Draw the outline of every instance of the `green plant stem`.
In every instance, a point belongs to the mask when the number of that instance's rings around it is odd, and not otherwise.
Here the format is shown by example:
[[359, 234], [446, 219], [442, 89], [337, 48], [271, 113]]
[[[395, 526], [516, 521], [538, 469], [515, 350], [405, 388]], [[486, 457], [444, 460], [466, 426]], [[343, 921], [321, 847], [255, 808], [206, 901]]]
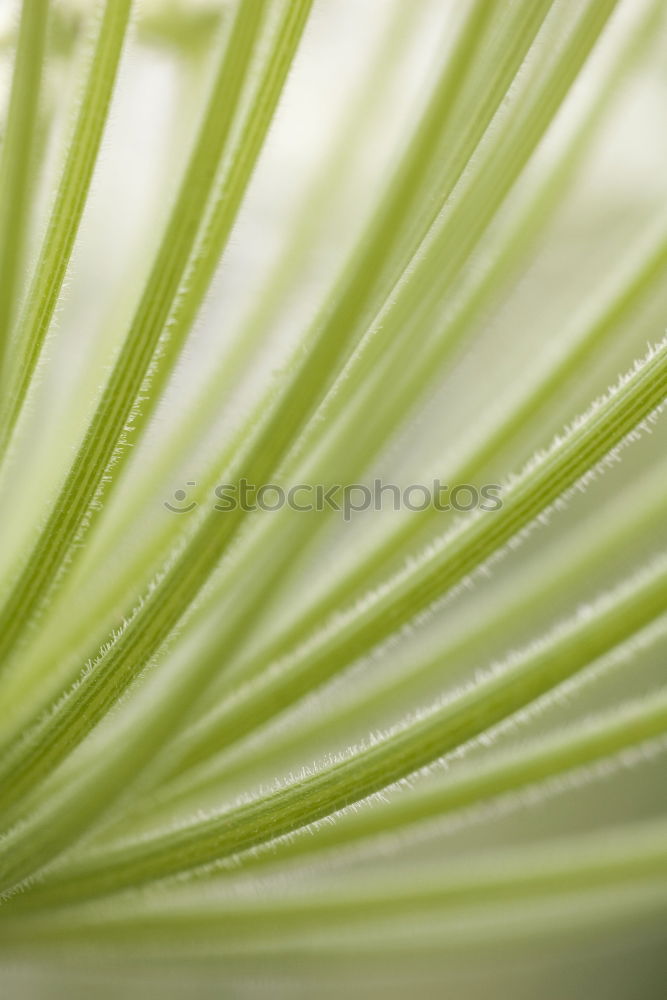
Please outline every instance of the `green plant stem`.
[[[215, 725], [183, 737], [181, 764], [192, 765], [239, 739], [333, 675], [338, 670], [369, 652], [372, 648], [428, 609], [433, 602], [456, 588], [579, 479], [623, 439], [623, 434], [612, 441], [606, 434], [621, 416], [611, 416], [625, 388], [613, 395], [582, 425], [581, 456], [576, 432], [556, 443], [554, 449], [505, 491], [502, 511], [467, 518], [439, 543], [418, 557], [407, 570], [394, 574], [364, 600], [338, 612], [331, 625], [326, 624], [302, 644], [274, 662], [270, 668], [240, 684], [215, 711]], [[667, 390], [667, 371], [646, 383], [647, 397], [653, 401], [647, 413], [663, 403]], [[610, 424], [598, 438], [598, 419], [608, 405]], [[632, 402], [630, 408], [631, 420], [640, 413]], [[176, 760], [178, 751], [170, 748]]]
[[[305, 392], [298, 390], [299, 380], [315, 387], [310, 375], [319, 368], [318, 380], [327, 382], [328, 365], [320, 355], [325, 351], [344, 352], [345, 340], [363, 332], [363, 323], [356, 317], [358, 300], [383, 298], [416, 249], [421, 235], [437, 213], [439, 202], [432, 204], [431, 192], [440, 186], [442, 178], [439, 172], [433, 179], [433, 160], [449, 133], [448, 128], [457, 85], [465, 74], [475, 47], [477, 30], [485, 24], [491, 8], [484, 0], [479, 0], [472, 9], [450, 63], [444, 69], [406, 155], [401, 162], [373, 221], [371, 234], [363, 239], [340, 281], [336, 304], [331, 313], [326, 308], [319, 320], [320, 327], [314, 351], [302, 372], [299, 368], [292, 394], [298, 399], [298, 406], [292, 407], [288, 398], [280, 400], [270, 411], [269, 425], [283, 429], [287, 426], [281, 415], [281, 401], [284, 413], [302, 413], [302, 420], [309, 409]], [[6, 650], [11, 644], [14, 634], [23, 627], [10, 613], [21, 607], [21, 593], [29, 583], [33, 592], [32, 603], [48, 583], [49, 571], [42, 560], [31, 577], [30, 567], [38, 559], [35, 553], [13, 593], [4, 612], [9, 626], [3, 642]], [[219, 203], [224, 213], [214, 212], [202, 243], [218, 247], [221, 220], [228, 226], [227, 204], [231, 193], [224, 185]], [[272, 434], [270, 427], [262, 426], [265, 446], [258, 442], [251, 453], [254, 462], [272, 463], [279, 451], [276, 440], [266, 445]], [[528, 45], [540, 21], [532, 11], [536, 10], [543, 17], [549, 0], [539, 0], [526, 20], [530, 31], [524, 26], [524, 42]], [[221, 537], [206, 543], [206, 548], [223, 550], [237, 527], [230, 518]], [[53, 553], [52, 572], [56, 572], [55, 539], [52, 531], [43, 535], [40, 550]], [[428, 214], [417, 234], [413, 233], [414, 226], [412, 208], [423, 216], [427, 206]], [[189, 302], [198, 285], [189, 273]], [[185, 306], [170, 318], [177, 328]], [[206, 254], [199, 254], [199, 266], [205, 268], [209, 259]], [[57, 510], [51, 519], [54, 530], [59, 518]], [[39, 571], [41, 579], [32, 580]], [[447, 183], [454, 184], [455, 174]], [[378, 271], [378, 260], [384, 261]]]
[[[151, 913], [140, 926], [134, 922], [136, 910], [129, 916], [130, 928], [123, 929], [124, 914], [90, 918], [83, 927], [85, 911], [63, 915], [57, 922], [49, 915], [18, 920], [7, 926], [5, 941], [14, 961], [21, 957], [54, 959], [66, 946], [68, 955], [111, 960], [117, 976], [119, 946], [127, 960], [130, 977], [133, 959], [150, 957], [163, 968], [168, 957], [166, 976], [170, 976], [171, 960], [185, 957], [190, 977], [194, 958], [199, 970], [211, 959], [223, 960], [226, 973], [237, 959], [244, 963], [271, 960], [288, 963], [316, 960], [319, 971], [323, 957], [338, 963], [370, 958], [383, 963], [383, 971], [398, 967], [403, 974], [406, 960], [417, 960], [420, 966], [437, 956], [447, 963], [503, 957], [525, 958], [526, 947], [546, 947], [606, 941], [626, 942], [628, 933], [644, 932], [648, 944], [654, 941], [667, 911], [667, 887], [658, 861], [650, 874], [646, 858], [635, 858], [635, 876], [619, 872], [613, 864], [604, 881], [582, 873], [580, 888], [546, 888], [531, 895], [525, 886], [515, 894], [499, 891], [494, 880], [489, 899], [476, 901], [463, 890], [454, 891], [451, 898], [406, 907], [402, 917], [388, 907], [386, 915], [367, 916], [360, 910], [363, 925], [341, 913], [318, 922], [313, 913], [306, 929], [279, 923], [275, 930], [264, 925], [262, 935], [245, 934], [243, 925], [227, 934], [222, 931], [231, 921], [227, 911], [218, 921], [212, 911], [174, 915], [172, 921]], [[378, 980], [371, 975], [365, 995], [373, 995]], [[353, 983], [356, 990], [365, 984], [356, 972]], [[221, 973], [214, 973], [216, 989]], [[413, 933], [404, 933], [407, 921]]]
[[[451, 92], [460, 76], [465, 77], [465, 69], [471, 54], [471, 45], [480, 26], [492, 8], [483, 2], [473, 12], [472, 18], [459, 41], [453, 65], [446, 67], [416, 139], [416, 148], [409, 156], [419, 166], [425, 158], [423, 154], [424, 136], [433, 142], [434, 120], [440, 121], [438, 148], [453, 145], [444, 161], [443, 171], [430, 185], [416, 184], [419, 201], [419, 215], [425, 219], [419, 233], [424, 236], [424, 227], [432, 222], [438, 206], [442, 205], [450, 194], [499, 104], [502, 96], [535, 36], [549, 6], [546, 0], [525, 11], [518, 4], [511, 19], [502, 24], [497, 46], [501, 51], [502, 59], [492, 60], [494, 70], [489, 79], [484, 79], [484, 100], [466, 118], [460, 137], [454, 127], [467, 108], [459, 109], [458, 117], [450, 115]], [[125, 571], [114, 582], [114, 590], [123, 596], [139, 574], [146, 577], [148, 566], [153, 573], [174, 541], [169, 524], [158, 535], [148, 551], [141, 550], [136, 561], [129, 561]], [[218, 248], [210, 255], [198, 255], [205, 269], [216, 259], [220, 248], [220, 231], [228, 223], [215, 210], [208, 226], [207, 243]], [[375, 257], [368, 258], [368, 249], [363, 244], [355, 250], [352, 262], [347, 265], [345, 274], [355, 276], [363, 264], [367, 272], [375, 266]], [[214, 464], [218, 470], [228, 462], [251, 431], [252, 427], [244, 426], [232, 439]], [[189, 295], [187, 311], [182, 309], [170, 320], [170, 344], [176, 329], [181, 330], [189, 324], [193, 315], [191, 311], [193, 281], [188, 280]], [[389, 186], [386, 198], [379, 212], [393, 218], [400, 203], [395, 182]], [[24, 712], [27, 704], [25, 683], [21, 678], [40, 669], [39, 661], [21, 665], [21, 676], [16, 679]], [[67, 651], [49, 648], [46, 666], [51, 676], [53, 657], [63, 659]], [[220, 376], [218, 372], [207, 392], [218, 406]], [[224, 184], [219, 206], [228, 213], [228, 184]], [[254, 331], [268, 314], [264, 307], [255, 318]], [[144, 417], [159, 394], [153, 391], [151, 398], [144, 403]], [[106, 588], [99, 598], [99, 607], [107, 604], [111, 597]], [[253, 322], [242, 333], [244, 341], [253, 334]], [[65, 644], [74, 642], [76, 638], [70, 630], [65, 637]], [[271, 403], [268, 396], [260, 405], [259, 413]], [[175, 444], [172, 440], [167, 461], [172, 462], [172, 450]], [[308, 223], [314, 214], [312, 203], [309, 207]], [[405, 210], [395, 217], [397, 227]], [[78, 631], [84, 630], [86, 621], [82, 619]], [[163, 364], [160, 370], [169, 371], [171, 366]], [[346, 278], [344, 274], [339, 283], [345, 287]], [[405, 258], [400, 258], [399, 265], [405, 266]], [[98, 619], [93, 609], [89, 616]], [[322, 198], [322, 190], [317, 190], [318, 197]], [[99, 635], [94, 640], [97, 648]]]
[[49, 329], [64, 280], [87, 199], [113, 92], [131, 8], [131, 0], [107, 0], [97, 37], [85, 89], [35, 271], [16, 330], [10, 392], [4, 401], [0, 424], [0, 462], [10, 440], [30, 386], [45, 338]]
[[[503, 418], [496, 420], [493, 431], [484, 437], [482, 443], [463, 456], [455, 469], [448, 470], [445, 478], [451, 482], [474, 482], [482, 475], [487, 461], [501, 452], [539, 408], [558, 393], [572, 375], [597, 347], [605, 342], [619, 325], [641, 302], [648, 289], [658, 284], [665, 274], [667, 263], [667, 239], [661, 237], [639, 264], [592, 321], [587, 317], [581, 333], [573, 338], [558, 360], [533, 382], [529, 382]], [[308, 642], [326, 622], [328, 617], [350, 601], [350, 595], [358, 595], [363, 582], [370, 579], [385, 565], [396, 550], [416, 536], [426, 521], [442, 516], [440, 512], [431, 509], [420, 517], [404, 519], [365, 560], [360, 560], [353, 569], [278, 636], [270, 636], [264, 646], [238, 663], [228, 678], [227, 692], [271, 667], [271, 663], [294, 654], [300, 645]], [[267, 572], [257, 595], [250, 581], [232, 614], [206, 655], [222, 663], [230, 658], [234, 645], [244, 634], [277, 580], [281, 567], [280, 562], [273, 574]], [[209, 708], [197, 725], [197, 733], [185, 736], [191, 747], [191, 760], [197, 759], [197, 740], [201, 748], [201, 758], [206, 757], [213, 747], [225, 744], [228, 728], [227, 707], [223, 696], [221, 703]], [[288, 525], [283, 534], [284, 549], [292, 556], [306, 534], [300, 525], [290, 533]], [[311, 481], [318, 482], [332, 459], [326, 452], [319, 468], [315, 470]], [[255, 557], [263, 542], [261, 535], [249, 558]]]
[[5, 390], [6, 371], [12, 324], [20, 293], [20, 280], [26, 231], [28, 226], [30, 206], [29, 200], [32, 159], [39, 126], [39, 100], [49, 7], [48, 0], [23, 0], [7, 122], [0, 163], [0, 312], [0, 389]]
[[[597, 287], [598, 259], [566, 295], [585, 307], [563, 328], [555, 317], [512, 394], [490, 394], [468, 421], [479, 393], [500, 383], [511, 353], [485, 386], [479, 369], [501, 355], [504, 343], [475, 358], [495, 332], [524, 358], [539, 333], [527, 328], [552, 280], [573, 271], [566, 240], [580, 237], [578, 210], [606, 215], [595, 235], [606, 259], [630, 231], [626, 207], [646, 218], [644, 193], [629, 182], [615, 201], [590, 199], [589, 176], [566, 205], [561, 198], [599, 119], [638, 51], [666, 15], [660, 0], [626, 1], [607, 34], [618, 0], [474, 0], [450, 16], [455, 32], [404, 146], [342, 246], [343, 266], [297, 333], [281, 372], [247, 371], [256, 391], [221, 448], [211, 444], [217, 420], [209, 398], [196, 401], [181, 437], [208, 455], [205, 483], [350, 482], [387, 453], [434, 381], [469, 345], [472, 399], [462, 376], [443, 409], [455, 417], [441, 455], [446, 481], [503, 481], [501, 506], [460, 516], [396, 518], [329, 565], [330, 547], [306, 552], [330, 516], [247, 517], [247, 507], [200, 507], [190, 520], [158, 518], [145, 501], [149, 480], [158, 508], [169, 433], [128, 456], [178, 384], [177, 365], [232, 232], [297, 53], [313, 0], [238, 0], [200, 19], [180, 0], [156, 21], [158, 35], [190, 53], [190, 84], [213, 72], [173, 202], [161, 213], [156, 251], [129, 265], [119, 352], [98, 385], [93, 364], [49, 438], [3, 501], [17, 528], [4, 563], [19, 570], [0, 587], [0, 954], [9, 964], [92, 957], [220, 961], [220, 967], [325, 956], [458, 955], [537, 941], [561, 952], [567, 934], [625, 932], [659, 934], [667, 908], [667, 827], [652, 759], [667, 748], [667, 687], [659, 670], [667, 628], [667, 550], [658, 523], [666, 467], [647, 434], [662, 429], [667, 400], [667, 337], [652, 347], [667, 266], [667, 220]], [[14, 252], [0, 307], [0, 472], [24, 420], [86, 206], [126, 34], [132, 0], [96, 0], [99, 11], [82, 101], [65, 153], [25, 298], [20, 277], [32, 196], [51, 174], [50, 152], [34, 138], [42, 81], [47, 0], [16, 0], [22, 7], [6, 140], [0, 156], [0, 262]], [[237, 350], [250, 363], [260, 337], [280, 355], [282, 281], [302, 281], [306, 308], [314, 221], [305, 218], [291, 245], [302, 257], [281, 260], [254, 311], [230, 333], [257, 337]], [[646, 338], [649, 352], [545, 447], [556, 426], [613, 364]], [[474, 822], [577, 786], [577, 795], [535, 816], [480, 830], [483, 848], [469, 847]], [[557, 206], [554, 243], [540, 248], [535, 285], [513, 292], [526, 252]], [[25, 536], [46, 500], [21, 493], [44, 454], [35, 482], [57, 497], [28, 541]], [[610, 489], [579, 495], [625, 457], [620, 496]], [[511, 294], [512, 318], [481, 315], [501, 290]], [[37, 400], [64, 396], [56, 363]], [[591, 831], [542, 840], [554, 819]], [[85, 19], [63, 6], [70, 46]], [[167, 72], [173, 49], [136, 68]], [[215, 27], [223, 52], [204, 51], [206, 26]], [[205, 395], [236, 377], [234, 368], [210, 378]], [[428, 436], [405, 461], [411, 469], [434, 443]], [[577, 498], [545, 540], [537, 532]], [[642, 821], [613, 827], [618, 808]], [[271, 204], [273, 176], [258, 185]], [[612, 789], [592, 784], [611, 774]]]
[[[219, 792], [230, 779], [238, 780], [239, 774], [251, 779], [253, 769], [263, 762], [280, 759], [281, 755], [304, 746], [310, 738], [335, 737], [337, 731], [363, 721], [386, 705], [409, 704], [415, 683], [431, 678], [440, 681], [444, 663], [454, 666], [464, 656], [469, 661], [496, 633], [500, 639], [516, 625], [536, 615], [569, 586], [571, 580], [596, 568], [613, 549], [618, 550], [655, 524], [664, 509], [664, 492], [656, 488], [665, 471], [658, 470], [659, 475], [647, 483], [642, 480], [640, 496], [623, 494], [620, 503], [601, 534], [591, 535], [590, 529], [575, 533], [546, 578], [532, 574], [485, 618], [483, 626], [476, 620], [450, 637], [436, 655], [413, 663], [396, 677], [382, 678], [369, 688], [355, 687], [351, 697], [332, 705], [314, 719], [295, 720], [287, 731], [272, 734], [270, 739], [258, 739], [255, 733], [249, 744], [240, 743], [187, 769], [174, 768], [175, 777], [165, 783], [165, 773], [153, 796], [143, 794], [141, 812], [177, 801], [196, 802], [197, 795], [207, 790]], [[207, 726], [196, 734], [200, 741], [206, 733], [211, 745], [212, 730]], [[632, 505], [634, 518], [628, 521], [627, 510]], [[178, 742], [174, 741], [174, 759], [178, 759]], [[193, 741], [194, 731], [186, 732], [185, 739]], [[217, 717], [213, 712], [207, 721]]]
[[200, 131], [152, 269], [125, 342], [58, 497], [30, 555], [0, 613], [0, 660], [5, 659], [28, 623], [34, 618], [70, 558], [99, 500], [104, 483], [133, 429], [151, 363], [186, 269], [214, 182], [218, 165], [230, 131], [241, 90], [267, 6], [267, 0], [240, 5], [219, 67]]
[[[46, 600], [80, 542], [112, 471], [126, 453], [129, 434], [138, 426], [147, 375], [156, 376], [155, 351], [161, 357], [169, 340], [160, 340], [166, 324], [173, 322], [172, 344], [177, 343], [192, 319], [191, 302], [198, 303], [214, 268], [206, 249], [219, 250], [220, 239], [228, 232], [234, 216], [227, 211], [227, 198], [233, 206], [242, 189], [241, 180], [249, 176], [252, 159], [261, 146], [262, 130], [251, 118], [246, 134], [247, 148], [238, 146], [241, 169], [234, 173], [232, 190], [223, 188], [219, 203], [224, 211], [212, 212], [210, 230], [203, 232], [203, 250], [191, 271], [185, 272], [232, 120], [244, 73], [239, 71], [248, 61], [267, 0], [240, 5], [228, 50], [215, 83], [205, 119], [173, 213], [126, 342], [59, 497], [41, 535], [0, 614], [0, 657], [6, 658], [19, 636]], [[264, 464], [274, 452], [279, 454], [291, 436], [291, 420], [303, 421], [335, 361], [365, 319], [358, 309], [359, 301], [392, 284], [386, 266], [376, 275], [378, 251], [396, 267], [386, 247], [396, 244], [412, 217], [412, 209], [432, 161], [427, 151], [437, 142], [439, 127], [449, 114], [451, 90], [461, 69], [456, 61], [450, 78], [447, 74], [430, 107], [371, 230], [361, 255], [366, 265], [349, 272], [333, 316], [323, 316], [323, 328], [299, 374], [304, 393], [291, 386], [301, 403], [296, 409], [285, 399], [271, 426], [280, 428], [284, 443], [276, 439], [268, 446], [268, 428], [255, 450], [256, 459]], [[286, 6], [286, 23], [302, 27], [310, 2], [306, 0]], [[280, 51], [281, 62], [270, 82], [281, 85], [290, 62], [288, 47]], [[483, 24], [489, 5], [478, 0], [468, 25]], [[262, 111], [270, 107], [274, 95], [260, 88], [258, 103]], [[190, 291], [179, 303], [176, 296], [184, 276]], [[467, 53], [475, 34], [469, 26], [462, 51]], [[292, 27], [285, 37], [295, 40], [299, 33]], [[270, 115], [260, 115], [258, 121], [268, 127]]]
[[168, 324], [168, 335], [160, 346], [159, 363], [152, 374], [151, 393], [142, 405], [142, 425], [138, 432], [146, 427], [173, 370], [186, 337], [195, 319], [214, 276], [272, 121], [312, 5], [312, 0], [293, 0], [286, 4], [271, 45], [270, 51], [255, 86], [253, 98], [229, 155], [223, 163], [213, 204], [208, 211], [195, 253], [189, 263], [185, 279], [186, 293], [175, 300]]
[[[270, 864], [342, 847], [369, 838], [388, 836], [413, 825], [438, 820], [448, 814], [494, 800], [509, 793], [573, 772], [583, 772], [597, 761], [608, 761], [627, 750], [664, 738], [667, 733], [667, 691], [652, 692], [649, 697], [613, 709], [566, 728], [555, 735], [522, 742], [520, 750], [501, 751], [491, 759], [473, 766], [455, 767], [447, 777], [435, 787], [415, 788], [371, 809], [364, 809], [348, 814], [342, 822], [318, 826], [316, 837], [307, 833], [272, 844], [262, 853], [253, 852], [243, 856], [243, 865]], [[632, 659], [633, 646], [631, 642], [627, 659]]]
[[[270, 795], [241, 806], [122, 845], [111, 860], [107, 855], [87, 867], [79, 880], [67, 879], [65, 894], [87, 895], [183, 872], [248, 849], [305, 826], [389, 786], [448, 753], [538, 699], [631, 636], [667, 610], [667, 563], [663, 560], [599, 602], [584, 616], [578, 616], [554, 630], [550, 637], [527, 650], [458, 695], [390, 733], [384, 739]], [[76, 779], [60, 783], [52, 796], [42, 793], [36, 807], [0, 844], [3, 871], [2, 886], [7, 889], [40, 868], [110, 803], [153, 752], [162, 732], [177, 718], [189, 680], [178, 675], [166, 689], [154, 690], [147, 684], [142, 697], [141, 732], [133, 721], [114, 733], [114, 745], [103, 748]], [[145, 709], [155, 710], [152, 719]]]
[[[507, 486], [501, 511], [468, 517], [440, 544], [394, 578], [368, 600], [340, 615], [333, 630], [328, 629], [276, 669], [241, 686], [226, 706], [225, 746], [274, 715], [344, 665], [353, 661], [462, 583], [538, 519], [632, 435], [641, 422], [651, 417], [667, 396], [667, 346], [663, 343], [590, 413]], [[88, 672], [75, 691], [76, 697], [61, 702], [54, 713], [36, 726], [14, 750], [5, 755], [2, 771], [8, 780], [2, 797], [5, 802], [17, 801], [40, 776], [44, 777], [91, 729], [115, 702], [119, 685], [128, 686], [127, 673], [148, 662], [165, 634], [163, 617], [170, 601], [180, 608], [194, 585], [188, 574], [201, 571], [188, 552], [154, 591], [143, 608], [141, 632], [129, 628], [104, 655], [105, 673]], [[151, 710], [152, 722], [146, 722], [143, 752], [150, 746], [151, 758], [165, 731], [170, 731], [198, 696], [211, 665], [206, 661], [176, 680], [169, 692], [160, 684]], [[201, 536], [200, 560], [217, 560], [206, 532]]]
[[324, 886], [316, 893], [291, 892], [274, 898], [264, 896], [188, 904], [186, 887], [184, 902], [179, 907], [178, 890], [170, 908], [148, 904], [127, 907], [120, 898], [100, 916], [93, 911], [77, 918], [77, 911], [45, 912], [44, 917], [22, 917], [38, 903], [45, 908], [67, 902], [66, 889], [61, 900], [49, 893], [49, 886], [35, 887], [34, 896], [20, 897], [4, 910], [3, 931], [11, 936], [40, 929], [45, 936], [61, 934], [65, 937], [100, 926], [108, 934], [116, 925], [121, 936], [141, 930], [150, 934], [161, 928], [201, 934], [212, 922], [218, 934], [250, 936], [255, 942], [262, 930], [307, 932], [319, 918], [361, 922], [391, 912], [402, 919], [414, 906], [455, 905], [475, 901], [486, 904], [499, 897], [504, 899], [568, 891], [636, 879], [661, 879], [667, 888], [667, 843], [664, 820], [655, 820], [601, 834], [597, 831], [521, 850], [507, 849], [486, 854], [468, 854], [455, 865], [445, 865], [437, 872], [427, 865], [412, 871], [407, 879], [398, 874], [379, 883], [376, 878], [359, 876]]
[[[292, 430], [305, 421], [317, 397], [317, 385], [326, 386], [329, 371], [337, 367], [328, 355], [340, 357], [349, 338], [353, 314], [359, 319], [358, 298], [385, 286], [381, 276], [362, 285], [361, 279], [372, 274], [375, 259], [381, 247], [389, 242], [397, 222], [412, 205], [412, 188], [419, 170], [423, 171], [424, 150], [434, 143], [438, 124], [449, 115], [449, 90], [453, 73], [445, 71], [432, 103], [418, 131], [410, 153], [404, 162], [374, 223], [374, 235], [369, 236], [359, 253], [364, 265], [356, 267], [343, 283], [343, 291], [333, 312], [322, 320], [323, 326], [310, 353], [285, 380], [285, 388], [230, 471], [231, 478], [244, 474], [251, 482], [265, 482], [293, 435]], [[614, 5], [613, 0], [595, 0], [585, 11], [545, 85], [528, 103], [519, 116], [520, 130], [527, 130], [518, 163], [523, 163], [545, 129], [551, 114], [584, 61]], [[161, 614], [165, 623], [160, 642], [165, 639], [186, 607], [190, 605], [245, 519], [238, 509], [223, 520], [213, 513], [191, 541], [186, 554], [168, 573], [178, 588], [190, 580], [190, 598], [184, 601], [180, 590], [177, 605], [175, 588], [172, 599], [166, 599], [170, 581], [165, 582]], [[140, 613], [132, 619], [122, 639], [127, 646], [146, 637], [133, 640], [130, 633], [140, 630], [149, 606], [145, 604]], [[505, 159], [505, 192], [513, 177], [517, 159], [513, 146], [503, 146]], [[114, 687], [120, 692], [145, 661], [132, 658], [135, 665], [115, 678]], [[493, 184], [487, 204], [493, 207], [499, 185]], [[474, 228], [476, 233], [484, 222], [476, 219]], [[418, 291], [427, 278], [422, 273]], [[549, 101], [543, 108], [542, 97], [546, 95]]]
[[[30, 646], [11, 677], [7, 677], [2, 699], [20, 729], [29, 714], [38, 682], [45, 709], [54, 690], [48, 683], [54, 676], [53, 661], [63, 664], [72, 659], [71, 648], [97, 648], [115, 623], [108, 620], [108, 607], [119, 607], [133, 591], [137, 597], [174, 542], [173, 523], [162, 521], [157, 532], [151, 536], [149, 550], [139, 547], [135, 558], [129, 558], [112, 575], [107, 570], [119, 533], [133, 531], [133, 518], [154, 499], [154, 481], [164, 478], [181, 456], [194, 448], [204, 426], [210, 425], [245, 362], [249, 362], [280, 303], [285, 284], [292, 286], [300, 277], [312, 249], [311, 240], [318, 227], [318, 215], [333, 187], [352, 172], [356, 161], [355, 152], [389, 78], [396, 70], [396, 57], [407, 32], [416, 19], [417, 6], [399, 6], [364, 86], [364, 101], [353, 105], [336, 139], [325, 166], [308, 193], [286, 248], [247, 320], [204, 393], [206, 405], [187, 412], [158, 460], [153, 462], [130, 500], [123, 494], [122, 520], [99, 521], [101, 531], [92, 530], [76, 572], [69, 577], [66, 588], [43, 625], [48, 637], [48, 647]], [[80, 612], [74, 621], [64, 610], [73, 598]], [[136, 540], [143, 542], [151, 525]], [[225, 465], [220, 458], [215, 465]]]

